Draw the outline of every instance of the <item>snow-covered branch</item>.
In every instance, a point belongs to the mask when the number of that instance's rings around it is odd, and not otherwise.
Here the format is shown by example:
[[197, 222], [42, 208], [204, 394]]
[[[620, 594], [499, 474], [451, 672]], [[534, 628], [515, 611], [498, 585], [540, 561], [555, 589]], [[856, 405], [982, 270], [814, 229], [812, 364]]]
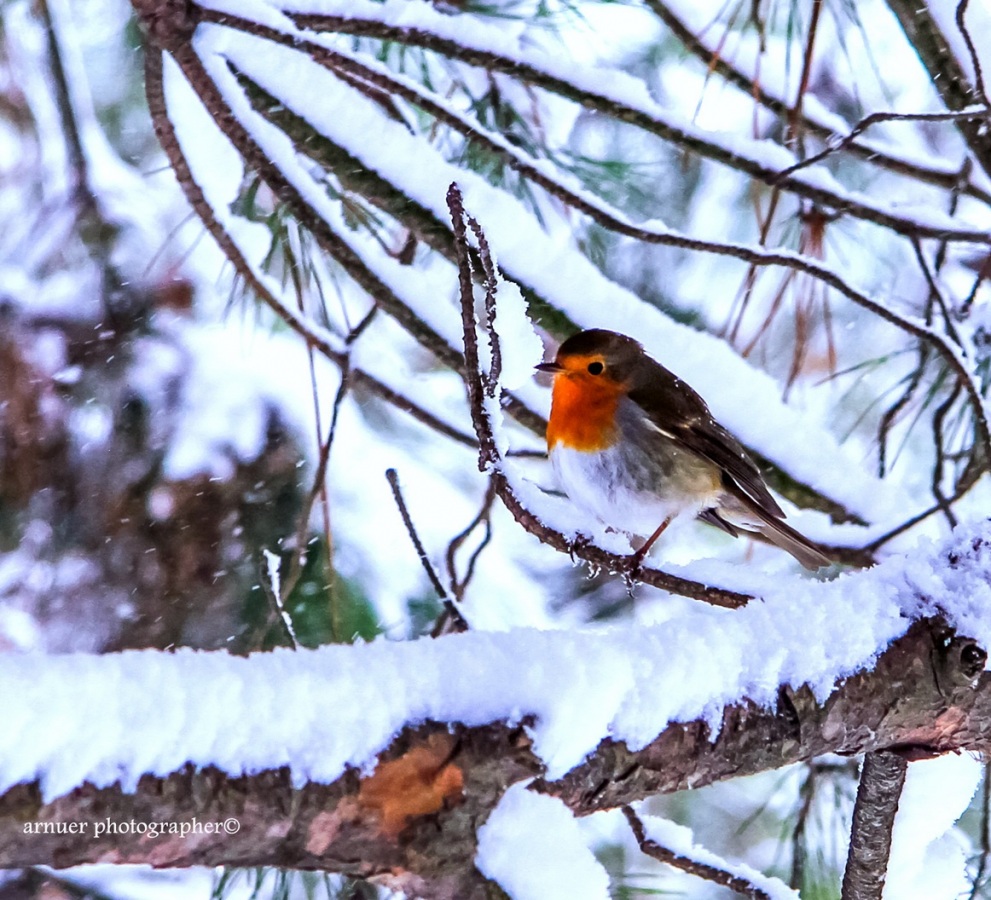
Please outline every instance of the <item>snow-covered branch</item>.
[[746, 141], [729, 142], [669, 115], [646, 98], [641, 85], [622, 84], [627, 90], [611, 90], [607, 85], [617, 82], [616, 74], [606, 80], [591, 72], [582, 84], [556, 71], [550, 59], [522, 53], [508, 55], [493, 48], [503, 43], [493, 35], [486, 35], [492, 42], [472, 40], [476, 36], [459, 34], [456, 38], [431, 17], [429, 27], [422, 22], [415, 26], [396, 25], [370, 16], [352, 13], [341, 15], [294, 13], [290, 15], [301, 28], [375, 38], [422, 47], [471, 65], [506, 74], [558, 94], [591, 110], [632, 124], [663, 139], [738, 170], [751, 177], [823, 205], [904, 234], [982, 244], [989, 242], [986, 231], [941, 217], [922, 214], [907, 216], [894, 208], [874, 202], [859, 193], [846, 191], [821, 172], [781, 177], [782, 171], [795, 161], [785, 152], [768, 157], [767, 147], [748, 146]]
[[[967, 170], [967, 163], [955, 167], [939, 159], [920, 160], [904, 153], [902, 149], [889, 142], [873, 141], [861, 136], [870, 125], [891, 119], [883, 114], [873, 114], [863, 119], [847, 131], [846, 137], [836, 143], [840, 122], [804, 105], [801, 111], [801, 127], [829, 143], [828, 152], [846, 150], [867, 162], [920, 181], [933, 184], [947, 190], [956, 190], [991, 204], [991, 194], [975, 182]], [[664, 22], [685, 48], [695, 55], [710, 69], [775, 114], [782, 117], [792, 114], [791, 104], [782, 96], [772, 90], [757, 75], [749, 76], [734, 62], [731, 50], [725, 46], [716, 47], [708, 45], [679, 14], [673, 5], [663, 0], [646, 0], [646, 5]]]
[[[983, 526], [924, 556], [898, 560], [836, 582], [776, 593], [733, 613], [699, 607], [656, 627], [577, 633], [518, 630], [500, 634], [474, 632], [411, 643], [387, 642], [235, 657], [222, 653], [130, 653], [100, 657], [0, 656], [7, 724], [0, 741], [0, 866], [108, 860], [164, 865], [272, 863], [379, 877], [432, 896], [473, 896], [480, 879], [472, 866], [478, 830], [509, 785], [536, 777], [530, 789], [556, 797], [579, 816], [655, 795], [776, 768], [826, 753], [854, 754], [894, 748], [920, 755], [991, 748], [991, 678], [984, 671], [991, 536]], [[201, 829], [180, 835], [175, 828], [196, 821]], [[144, 823], [144, 832], [119, 830], [127, 822]]]

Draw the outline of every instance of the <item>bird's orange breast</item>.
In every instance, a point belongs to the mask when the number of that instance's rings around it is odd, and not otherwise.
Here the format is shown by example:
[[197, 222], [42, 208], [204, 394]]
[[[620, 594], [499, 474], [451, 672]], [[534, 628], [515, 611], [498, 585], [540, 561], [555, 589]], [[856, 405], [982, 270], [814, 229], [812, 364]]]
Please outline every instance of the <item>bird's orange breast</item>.
[[552, 406], [546, 434], [549, 451], [558, 445], [581, 451], [590, 452], [605, 449], [614, 443], [617, 437], [616, 412], [620, 397], [623, 392], [622, 386], [605, 379], [579, 373], [565, 373], [555, 376], [552, 393]]

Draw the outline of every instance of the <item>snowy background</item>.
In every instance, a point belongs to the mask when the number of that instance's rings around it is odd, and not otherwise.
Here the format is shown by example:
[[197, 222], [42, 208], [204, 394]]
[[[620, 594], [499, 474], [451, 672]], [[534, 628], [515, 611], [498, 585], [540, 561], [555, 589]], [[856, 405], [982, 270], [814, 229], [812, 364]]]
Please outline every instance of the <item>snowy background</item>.
[[[166, 55], [162, 75], [166, 114], [201, 200], [193, 212], [154, 134], [144, 97], [140, 30], [128, 5], [110, 0], [5, 4], [0, 80], [0, 675], [5, 729], [0, 738], [0, 787], [37, 779], [50, 799], [83, 781], [125, 784], [193, 762], [238, 774], [289, 764], [296, 779], [335, 780], [347, 765], [367, 767], [403, 723], [430, 719], [478, 724], [536, 713], [535, 746], [553, 776], [563, 774], [608, 735], [641, 747], [672, 721], [719, 720], [723, 705], [745, 698], [772, 705], [779, 686], [810, 684], [818, 696], [872, 660], [937, 598], [958, 630], [991, 647], [984, 561], [947, 569], [946, 552], [986, 533], [989, 459], [987, 273], [991, 178], [952, 120], [879, 122], [840, 150], [853, 125], [871, 112], [936, 113], [946, 109], [888, 4], [862, 3], [335, 2], [209, 2], [193, 40], [196, 71]], [[579, 327], [625, 331], [705, 397], [715, 415], [760, 458], [794, 525], [847, 561], [811, 577], [779, 550], [685, 521], [664, 535], [650, 564], [690, 580], [762, 597], [742, 610], [726, 611], [577, 565], [519, 528], [479, 474], [463, 380], [453, 368], [463, 344], [446, 193], [456, 180], [501, 266], [497, 327], [508, 348], [499, 436], [512, 481], [548, 524], [625, 554], [627, 542], [576, 515], [540, 454], [550, 389], [529, 368]], [[651, 835], [688, 855], [726, 857], [774, 896], [837, 897], [857, 774], [854, 762], [832, 759], [644, 803]], [[480, 835], [479, 867], [515, 897], [720, 896], [720, 891], [640, 856], [618, 811], [575, 822], [560, 803], [513, 788]], [[896, 828], [888, 898], [969, 895], [980, 868], [981, 763], [961, 755], [912, 765]], [[65, 877], [114, 897], [251, 895], [250, 881], [228, 872], [177, 876], [95, 868]], [[410, 540], [385, 473], [393, 468], [425, 552], [470, 626], [469, 634], [427, 640], [443, 608]], [[930, 4], [965, 72], [977, 71], [950, 2]], [[255, 896], [346, 889], [268, 875]], [[297, 200], [289, 205], [243, 156], [250, 144]], [[965, 17], [974, 38], [990, 33], [989, 8], [972, 2]], [[215, 124], [225, 108], [243, 131], [239, 149]], [[128, 726], [104, 729], [79, 753], [78, 738], [103, 720]], [[287, 724], [269, 741], [257, 735], [277, 711]], [[776, 174], [831, 147], [837, 152], [777, 179]], [[337, 28], [309, 31], [304, 16], [325, 16]], [[864, 574], [860, 547], [879, 564]], [[126, 649], [179, 651], [97, 656]], [[753, 84], [734, 86], [725, 65]]]

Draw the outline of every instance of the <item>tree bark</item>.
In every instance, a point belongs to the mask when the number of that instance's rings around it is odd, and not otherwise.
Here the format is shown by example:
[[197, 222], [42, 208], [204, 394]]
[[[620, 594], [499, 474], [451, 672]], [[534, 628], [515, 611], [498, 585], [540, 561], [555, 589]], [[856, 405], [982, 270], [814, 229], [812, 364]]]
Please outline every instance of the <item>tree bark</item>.
[[[807, 689], [782, 689], [777, 709], [762, 709], [744, 699], [726, 709], [715, 740], [702, 721], [672, 724], [638, 752], [615, 740], [606, 740], [580, 765], [556, 782], [541, 778], [542, 763], [533, 752], [525, 728], [500, 722], [471, 728], [452, 723], [410, 724], [380, 756], [377, 770], [369, 776], [352, 769], [332, 784], [294, 787], [287, 769], [234, 778], [215, 769], [179, 771], [165, 778], [143, 777], [134, 793], [86, 785], [45, 804], [38, 783], [19, 785], [0, 797], [0, 868], [39, 864], [63, 867], [87, 862], [148, 863], [155, 866], [260, 865], [318, 869], [376, 880], [416, 896], [474, 898], [496, 890], [473, 867], [477, 832], [509, 784], [537, 776], [532, 788], [558, 797], [580, 816], [651, 796], [777, 768], [826, 753], [854, 755], [888, 749], [927, 755], [955, 750], [986, 751], [991, 740], [991, 675], [982, 671], [987, 654], [972, 639], [952, 633], [941, 620], [927, 619], [917, 622], [878, 658], [874, 667], [843, 680], [822, 704]], [[148, 836], [150, 823], [200, 823], [198, 832]]]
[[903, 754], [884, 751], [865, 755], [854, 811], [849, 854], [842, 887], [842, 900], [881, 900], [890, 854], [893, 825], [906, 775], [908, 763]]

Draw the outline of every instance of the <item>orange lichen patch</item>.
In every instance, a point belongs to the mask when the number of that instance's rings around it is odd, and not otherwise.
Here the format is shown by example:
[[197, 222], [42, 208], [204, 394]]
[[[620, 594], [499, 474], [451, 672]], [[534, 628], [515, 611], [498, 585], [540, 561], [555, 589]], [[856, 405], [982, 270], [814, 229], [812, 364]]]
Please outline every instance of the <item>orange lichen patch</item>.
[[455, 742], [454, 736], [442, 733], [430, 735], [423, 744], [413, 747], [400, 757], [380, 764], [372, 775], [361, 782], [358, 797], [359, 806], [377, 812], [380, 818], [382, 832], [392, 838], [396, 838], [411, 818], [441, 811], [446, 802], [461, 798], [464, 782], [462, 770], [450, 761]]
[[619, 398], [625, 389], [624, 385], [606, 378], [590, 375], [583, 368], [571, 369], [569, 364], [573, 358], [568, 358], [568, 370], [555, 376], [552, 394], [552, 410], [547, 430], [547, 442], [549, 450], [560, 443], [569, 448], [589, 452], [605, 449], [616, 440], [615, 416]]

